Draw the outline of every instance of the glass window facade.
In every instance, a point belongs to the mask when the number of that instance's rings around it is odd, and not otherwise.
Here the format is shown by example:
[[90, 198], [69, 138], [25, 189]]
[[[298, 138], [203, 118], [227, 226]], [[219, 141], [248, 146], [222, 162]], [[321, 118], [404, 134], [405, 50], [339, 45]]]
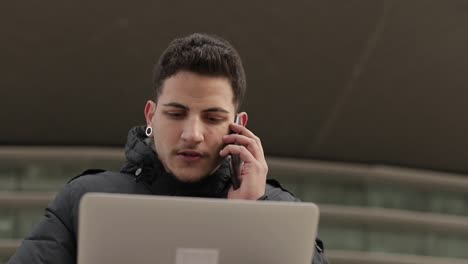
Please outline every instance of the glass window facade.
[[[305, 172], [298, 173], [293, 171], [270, 169], [269, 177], [278, 180], [283, 186], [304, 201], [317, 203], [321, 205], [335, 205], [384, 208], [449, 215], [468, 216], [468, 192], [455, 192], [440, 190], [421, 189], [403, 184], [384, 184], [355, 178], [351, 179], [346, 177], [340, 178], [335, 175], [331, 177], [325, 173]], [[324, 240], [327, 249], [382, 252], [456, 258], [468, 258], [468, 234], [463, 232], [459, 234], [436, 232], [430, 230], [410, 229], [404, 226], [384, 226], [360, 224], [343, 224], [343, 221], [321, 221], [318, 235]], [[65, 161], [60, 162], [32, 159], [21, 161], [0, 161], [0, 192], [54, 192], [58, 190], [70, 179], [84, 170], [90, 168], [100, 168], [118, 171], [122, 164], [122, 159], [110, 159]], [[46, 205], [42, 207], [20, 208], [0, 207], [0, 239], [23, 239], [42, 216]], [[4, 263], [8, 256], [0, 256], [0, 263]]]
[[314, 175], [314, 174], [291, 177], [282, 175], [276, 175], [273, 171], [271, 177], [281, 182], [282, 186], [289, 190], [303, 201], [325, 204], [348, 205], [395, 209], [453, 215], [468, 216], [468, 192], [456, 192], [432, 190], [419, 190], [415, 188], [397, 184], [379, 184], [362, 181], [350, 181], [346, 180], [340, 181], [336, 179], [327, 179], [327, 175]]

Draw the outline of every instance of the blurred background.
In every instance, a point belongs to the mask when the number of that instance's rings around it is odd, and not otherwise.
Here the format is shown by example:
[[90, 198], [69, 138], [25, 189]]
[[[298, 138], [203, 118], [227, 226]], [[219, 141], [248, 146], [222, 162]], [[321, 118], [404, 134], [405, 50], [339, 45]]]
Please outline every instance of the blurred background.
[[0, 3], [0, 204], [0, 263], [4, 263], [43, 213], [45, 207], [67, 180], [88, 168], [118, 170], [124, 158], [123, 149], [128, 131], [132, 126], [144, 124], [143, 107], [151, 95], [152, 65], [171, 40], [195, 32], [205, 32], [219, 35], [229, 40], [240, 52], [247, 73], [248, 89], [244, 110], [250, 114], [249, 127], [262, 139], [270, 168], [269, 177], [277, 179], [304, 201], [317, 202], [321, 209], [320, 236], [325, 242], [327, 255], [332, 263], [406, 264], [433, 263], [468, 263], [468, 139], [467, 90], [468, 76], [468, 2], [463, 0], [427, 1], [354, 0], [302, 1], [173, 1], [143, 0], [133, 1], [49, 0], [43, 1], [17, 0]]

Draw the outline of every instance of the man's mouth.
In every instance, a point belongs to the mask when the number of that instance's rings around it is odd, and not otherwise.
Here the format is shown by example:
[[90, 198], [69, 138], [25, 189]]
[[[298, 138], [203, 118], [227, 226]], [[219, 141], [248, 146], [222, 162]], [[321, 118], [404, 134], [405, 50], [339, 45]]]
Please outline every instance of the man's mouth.
[[182, 150], [177, 152], [177, 156], [180, 158], [181, 158], [186, 161], [195, 161], [200, 159], [204, 157], [205, 155], [201, 152], [196, 151], [192, 150]]

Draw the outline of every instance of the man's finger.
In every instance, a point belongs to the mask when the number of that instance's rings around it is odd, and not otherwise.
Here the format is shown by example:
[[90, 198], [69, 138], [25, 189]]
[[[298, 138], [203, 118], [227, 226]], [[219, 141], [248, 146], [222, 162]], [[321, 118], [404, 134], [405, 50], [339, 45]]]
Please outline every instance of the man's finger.
[[241, 159], [243, 162], [252, 163], [257, 162], [257, 161], [250, 151], [247, 150], [245, 146], [239, 145], [230, 144], [226, 146], [219, 152], [220, 155], [224, 157], [230, 154], [237, 155], [239, 155]]
[[233, 123], [230, 124], [230, 129], [234, 132], [238, 134], [243, 135], [254, 140], [256, 140], [255, 141], [261, 149], [263, 153], [263, 147], [260, 138], [255, 135], [255, 134], [245, 127], [241, 125]]
[[237, 144], [242, 145], [246, 147], [248, 151], [250, 151], [254, 157], [258, 160], [264, 159], [263, 149], [258, 144], [255, 140], [242, 135], [235, 134], [231, 134], [223, 137], [223, 140], [225, 144]]

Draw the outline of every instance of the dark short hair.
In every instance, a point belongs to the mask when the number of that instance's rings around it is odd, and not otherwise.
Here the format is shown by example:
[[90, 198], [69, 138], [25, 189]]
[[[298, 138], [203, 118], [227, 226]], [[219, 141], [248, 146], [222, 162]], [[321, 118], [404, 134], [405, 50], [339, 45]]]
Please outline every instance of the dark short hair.
[[220, 77], [226, 77], [230, 82], [233, 92], [233, 101], [238, 111], [240, 107], [246, 90], [246, 79], [244, 69], [239, 54], [230, 43], [226, 40], [217, 36], [205, 34], [196, 33], [191, 35], [173, 40], [162, 54], [159, 59], [154, 69], [153, 82], [155, 100], [157, 100], [161, 94], [164, 81], [174, 75], [181, 71], [188, 71], [202, 75]]

